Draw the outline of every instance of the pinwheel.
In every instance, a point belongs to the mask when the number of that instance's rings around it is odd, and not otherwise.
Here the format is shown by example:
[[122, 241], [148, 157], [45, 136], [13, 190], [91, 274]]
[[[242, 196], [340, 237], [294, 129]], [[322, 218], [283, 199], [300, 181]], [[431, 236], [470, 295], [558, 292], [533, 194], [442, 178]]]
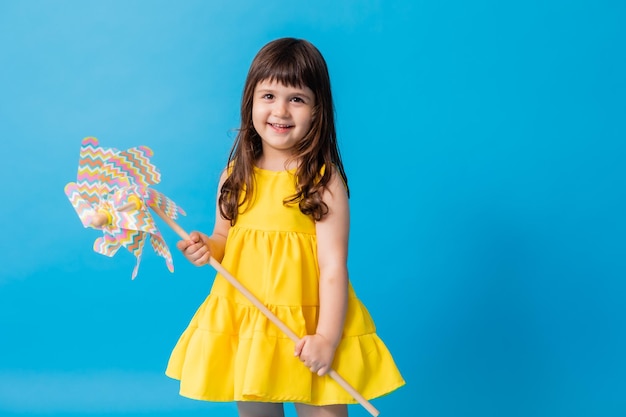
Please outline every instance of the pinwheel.
[[111, 148], [100, 147], [97, 138], [89, 137], [83, 140], [80, 152], [77, 181], [68, 183], [65, 188], [65, 192], [84, 226], [101, 229], [104, 235], [95, 240], [93, 248], [97, 252], [112, 258], [122, 246], [128, 249], [137, 259], [136, 265], [132, 273], [132, 279], [136, 277], [145, 244], [148, 240], [157, 254], [163, 257], [169, 270], [173, 273], [173, 263], [171, 254], [155, 223], [148, 206], [155, 208], [166, 217], [176, 219], [179, 213], [185, 215], [184, 211], [163, 194], [149, 187], [160, 182], [160, 173], [148, 158], [154, 154], [150, 148], [142, 146], [122, 151]]
[[[97, 138], [89, 137], [83, 140], [80, 154], [77, 181], [66, 184], [65, 191], [85, 227], [100, 228], [105, 235], [94, 242], [94, 250], [108, 256], [113, 256], [122, 245], [137, 257], [137, 263], [131, 277], [136, 277], [145, 241], [149, 239], [156, 253], [165, 258], [168, 269], [173, 272], [173, 266], [171, 254], [156, 226], [148, 208], [153, 211], [183, 239], [188, 240], [190, 235], [174, 221], [179, 213], [185, 215], [184, 211], [164, 195], [148, 187], [160, 183], [160, 173], [148, 158], [153, 155], [152, 150], [144, 145], [124, 151], [100, 147]], [[299, 337], [231, 274], [215, 258], [210, 258], [209, 263], [215, 269], [287, 336], [295, 343], [301, 341]], [[378, 416], [379, 411], [332, 368], [327, 374], [358, 401], [372, 416]]]

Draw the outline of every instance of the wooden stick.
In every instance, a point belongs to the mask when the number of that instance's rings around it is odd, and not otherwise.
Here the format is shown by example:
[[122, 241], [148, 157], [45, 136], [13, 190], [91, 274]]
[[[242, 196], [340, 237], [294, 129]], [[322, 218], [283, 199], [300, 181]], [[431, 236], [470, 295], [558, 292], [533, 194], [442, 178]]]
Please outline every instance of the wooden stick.
[[[211, 257], [208, 263], [217, 271], [232, 285], [239, 291], [274, 324], [295, 343], [299, 342], [300, 338], [283, 322], [273, 313], [255, 296], [221, 265], [218, 261]], [[368, 411], [372, 416], [377, 417], [380, 412], [343, 378], [335, 370], [331, 369], [327, 374], [333, 379]], [[191, 240], [186, 231], [182, 228], [159, 208], [155, 206], [150, 206], [159, 217], [164, 221], [184, 240]]]

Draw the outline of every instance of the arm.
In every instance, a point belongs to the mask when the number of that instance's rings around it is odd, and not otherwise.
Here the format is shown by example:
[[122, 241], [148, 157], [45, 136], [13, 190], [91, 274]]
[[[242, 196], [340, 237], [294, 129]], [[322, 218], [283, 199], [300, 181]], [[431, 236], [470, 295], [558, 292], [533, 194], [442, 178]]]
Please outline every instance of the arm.
[[[210, 257], [215, 258], [219, 263], [223, 258], [226, 241], [230, 225], [229, 221], [221, 217], [219, 207], [219, 199], [216, 197], [216, 209], [215, 222], [213, 232], [210, 237], [202, 233], [195, 231], [189, 234], [190, 240], [182, 240], [177, 243], [177, 248], [182, 251], [189, 261], [197, 266], [201, 266], [209, 262]], [[220, 178], [218, 189], [218, 196], [222, 186], [227, 176], [226, 171], [224, 171]]]
[[295, 353], [312, 371], [322, 375], [330, 370], [336, 349], [341, 339], [346, 312], [348, 285], [347, 258], [349, 227], [349, 208], [347, 192], [338, 174], [334, 176], [323, 195], [323, 201], [327, 204], [329, 211], [327, 215], [316, 224], [318, 261], [320, 271], [319, 292], [319, 316], [316, 334], [303, 337], [296, 347]]

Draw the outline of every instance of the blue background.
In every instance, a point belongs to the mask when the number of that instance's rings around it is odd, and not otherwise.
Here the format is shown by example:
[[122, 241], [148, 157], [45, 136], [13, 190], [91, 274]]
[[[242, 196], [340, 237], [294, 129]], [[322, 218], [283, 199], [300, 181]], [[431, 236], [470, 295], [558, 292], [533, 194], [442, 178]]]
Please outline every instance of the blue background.
[[[62, 190], [66, 183], [75, 179], [80, 143], [84, 136], [97, 136], [103, 145], [120, 149], [148, 144], [164, 177], [157, 189], [178, 202], [189, 214], [179, 222], [186, 229], [212, 230], [216, 182], [231, 146], [244, 79], [252, 57], [264, 43], [281, 36], [306, 37], [320, 48], [330, 67], [336, 103], [340, 141], [352, 192], [352, 223], [349, 264], [354, 287], [367, 305], [408, 384], [374, 403], [385, 416], [626, 416], [626, 76], [626, 5], [618, 1], [384, 1], [214, 1], [2, 1], [0, 5], [0, 172], [3, 194], [0, 209], [0, 415], [5, 416], [235, 416], [235, 405], [198, 402], [179, 397], [177, 383], [162, 375], [171, 349], [212, 283], [213, 270], [193, 268], [175, 251], [175, 274], [168, 273], [162, 259], [147, 250], [136, 281], [129, 280], [135, 259], [125, 251], [110, 259], [92, 252], [92, 243], [101, 233], [83, 228]], [[162, 231], [171, 248], [178, 238], [162, 224]], [[361, 406], [350, 406], [351, 416], [367, 416]]]

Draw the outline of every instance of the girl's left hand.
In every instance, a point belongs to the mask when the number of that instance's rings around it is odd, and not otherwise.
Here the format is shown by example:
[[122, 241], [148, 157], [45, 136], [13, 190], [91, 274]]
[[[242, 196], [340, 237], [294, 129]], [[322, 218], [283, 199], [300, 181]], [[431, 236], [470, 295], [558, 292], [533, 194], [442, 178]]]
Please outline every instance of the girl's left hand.
[[330, 341], [320, 334], [315, 334], [302, 337], [295, 347], [294, 355], [300, 359], [313, 373], [316, 373], [320, 376], [326, 374], [331, 368], [336, 348]]

